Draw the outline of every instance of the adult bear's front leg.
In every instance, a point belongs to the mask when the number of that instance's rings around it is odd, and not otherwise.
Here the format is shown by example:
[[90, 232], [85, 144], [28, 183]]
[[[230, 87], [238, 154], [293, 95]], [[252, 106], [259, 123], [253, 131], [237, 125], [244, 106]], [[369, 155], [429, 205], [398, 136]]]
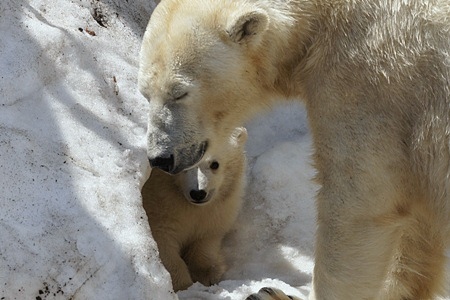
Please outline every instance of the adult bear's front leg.
[[[313, 280], [313, 292], [310, 299], [376, 299], [382, 289], [396, 250], [399, 244], [402, 231], [411, 219], [410, 210], [412, 203], [420, 200], [420, 184], [412, 171], [403, 129], [395, 125], [395, 120], [388, 117], [390, 113], [382, 112], [376, 116], [364, 115], [364, 110], [354, 111], [352, 118], [340, 118], [328, 124], [322, 121], [311, 122], [316, 146], [315, 165], [318, 171], [317, 179], [321, 185], [317, 198], [318, 224], [316, 237], [315, 264]], [[321, 112], [321, 117], [332, 120], [335, 115], [343, 112]], [[369, 117], [376, 121], [369, 122]]]
[[[382, 224], [384, 217], [380, 216], [380, 223], [377, 223], [377, 216], [371, 215], [357, 214], [355, 210], [364, 210], [363, 206], [359, 207], [335, 208], [333, 202], [339, 202], [343, 200], [336, 197], [330, 198], [331, 195], [325, 196], [323, 192], [319, 197], [319, 215], [316, 244], [316, 251], [313, 281], [313, 291], [310, 297], [311, 300], [325, 299], [329, 300], [338, 299], [375, 299], [381, 290], [388, 271], [390, 263], [397, 247], [400, 235], [400, 228], [391, 223], [386, 216], [386, 224]], [[347, 206], [341, 204], [336, 206]]]

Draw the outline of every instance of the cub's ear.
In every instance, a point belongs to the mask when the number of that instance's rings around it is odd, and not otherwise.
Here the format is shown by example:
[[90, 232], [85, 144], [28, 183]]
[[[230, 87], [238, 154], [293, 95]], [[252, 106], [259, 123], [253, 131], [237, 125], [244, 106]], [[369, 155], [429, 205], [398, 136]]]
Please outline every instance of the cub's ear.
[[263, 33], [267, 30], [269, 22], [269, 17], [265, 11], [256, 9], [257, 10], [248, 11], [240, 13], [230, 18], [227, 28], [227, 32], [229, 36], [232, 41], [240, 44], [244, 43], [253, 44], [258, 44], [258, 42]]
[[247, 140], [248, 136], [247, 129], [244, 127], [239, 127], [235, 128], [232, 134], [232, 138], [238, 146], [241, 145], [245, 144], [245, 143]]

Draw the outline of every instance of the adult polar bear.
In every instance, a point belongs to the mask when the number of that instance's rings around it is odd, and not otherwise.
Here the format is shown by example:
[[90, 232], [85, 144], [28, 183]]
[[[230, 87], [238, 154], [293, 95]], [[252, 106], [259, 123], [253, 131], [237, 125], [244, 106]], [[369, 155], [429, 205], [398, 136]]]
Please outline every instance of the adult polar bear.
[[[447, 0], [290, 0], [163, 0], [155, 10], [148, 25], [142, 44], [139, 78], [139, 89], [150, 101], [150, 114], [148, 131], [148, 152], [151, 165], [173, 174], [195, 165], [205, 152], [220, 146], [233, 129], [282, 97], [303, 99], [306, 104], [315, 147], [314, 161], [321, 187], [317, 197], [318, 220], [312, 299], [430, 299], [443, 290], [445, 282], [445, 248], [449, 245], [450, 188], [450, 6]], [[271, 297], [271, 289], [264, 289], [258, 295]]]

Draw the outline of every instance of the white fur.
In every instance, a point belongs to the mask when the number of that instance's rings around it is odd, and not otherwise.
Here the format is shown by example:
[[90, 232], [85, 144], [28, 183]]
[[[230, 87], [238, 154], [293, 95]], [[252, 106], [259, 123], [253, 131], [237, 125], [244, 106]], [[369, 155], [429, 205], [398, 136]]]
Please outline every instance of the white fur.
[[[185, 135], [194, 146], [208, 140], [208, 151], [213, 151], [231, 130], [282, 97], [303, 99], [306, 105], [315, 147], [314, 163], [318, 173], [316, 179], [322, 187], [317, 196], [318, 223], [312, 299], [431, 299], [440, 293], [447, 282], [444, 272], [445, 251], [450, 239], [450, 8], [448, 0], [297, 0], [285, 1], [207, 0], [203, 1], [163, 0], [154, 12], [143, 40], [139, 81], [141, 91], [151, 99], [150, 104], [168, 107], [178, 121], [172, 133], [160, 126], [151, 130], [152, 141], [167, 150], [164, 155], [176, 153]], [[185, 102], [173, 102], [160, 94], [179, 80], [192, 83], [196, 87]], [[241, 21], [251, 15], [253, 20], [247, 31]], [[184, 28], [186, 18], [195, 25]], [[157, 111], [151, 108], [150, 123]], [[179, 166], [190, 165], [186, 158]], [[149, 155], [160, 155], [149, 149]]]

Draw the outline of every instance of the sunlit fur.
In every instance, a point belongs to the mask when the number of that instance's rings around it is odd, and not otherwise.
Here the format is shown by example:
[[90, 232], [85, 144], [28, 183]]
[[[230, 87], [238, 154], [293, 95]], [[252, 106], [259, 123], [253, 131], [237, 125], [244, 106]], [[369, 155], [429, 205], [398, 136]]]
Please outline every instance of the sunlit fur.
[[[158, 95], [174, 80], [183, 80], [193, 85], [191, 97], [182, 103], [173, 105], [176, 117], [186, 121], [190, 126], [178, 126], [174, 134], [165, 134], [163, 126], [152, 129], [152, 140], [164, 147], [170, 143], [179, 144], [181, 132], [193, 132], [191, 141], [209, 140], [212, 150], [235, 127], [282, 98], [300, 98], [306, 103], [315, 148], [314, 163], [317, 170], [316, 181], [322, 185], [317, 197], [317, 235], [312, 299], [431, 299], [443, 291], [448, 281], [445, 276], [445, 249], [449, 246], [450, 232], [450, 2], [446, 0], [292, 0], [284, 1], [254, 0], [163, 0], [155, 11], [143, 40], [139, 81], [140, 90], [150, 99], [150, 105], [170, 105]], [[156, 113], [150, 108], [150, 119]]]

